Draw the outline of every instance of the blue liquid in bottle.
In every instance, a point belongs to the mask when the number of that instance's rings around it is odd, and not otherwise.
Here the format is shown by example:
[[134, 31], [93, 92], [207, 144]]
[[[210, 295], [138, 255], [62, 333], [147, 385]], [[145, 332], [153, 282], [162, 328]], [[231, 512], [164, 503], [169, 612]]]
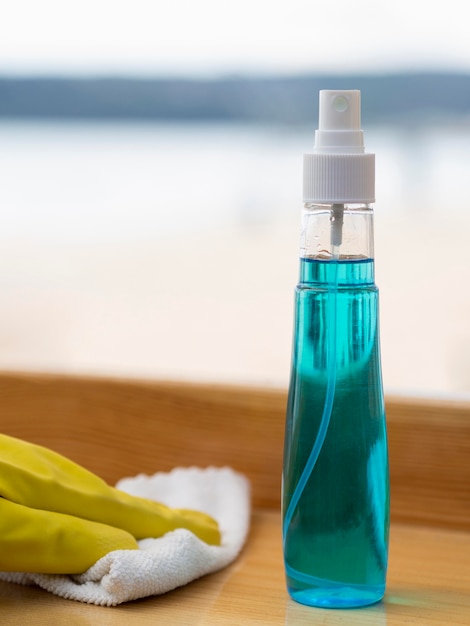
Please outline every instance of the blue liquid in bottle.
[[364, 606], [378, 601], [384, 596], [388, 550], [389, 508], [388, 458], [378, 330], [378, 290], [374, 283], [373, 259], [367, 258], [346, 258], [334, 259], [302, 258], [300, 280], [296, 290], [296, 313], [294, 343], [286, 425], [283, 479], [283, 541], [287, 587], [292, 598], [301, 603], [313, 606], [336, 608]]

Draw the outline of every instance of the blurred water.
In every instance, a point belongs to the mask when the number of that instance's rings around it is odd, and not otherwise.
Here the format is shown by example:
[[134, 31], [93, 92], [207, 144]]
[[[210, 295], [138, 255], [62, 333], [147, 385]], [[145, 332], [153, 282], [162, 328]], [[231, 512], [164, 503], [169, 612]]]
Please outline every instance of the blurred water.
[[[287, 385], [292, 325], [292, 291], [296, 281], [302, 156], [313, 144], [313, 129], [210, 124], [204, 125], [1, 122], [0, 131], [0, 367], [205, 379]], [[367, 149], [377, 152], [376, 250], [377, 281], [381, 289], [381, 317], [385, 388], [392, 391], [425, 393], [470, 392], [470, 298], [465, 291], [470, 272], [470, 251], [467, 243], [470, 221], [466, 187], [470, 160], [469, 125], [366, 128]]]
[[4, 226], [0, 236], [25, 236], [47, 240], [98, 241], [135, 240], [173, 236], [182, 232], [268, 220], [285, 205], [289, 192], [298, 200], [298, 181], [293, 185], [282, 176], [300, 176], [293, 166], [301, 153], [302, 135], [257, 127], [180, 125], [96, 124], [4, 124], [0, 124], [0, 169], [3, 181], [0, 190]]

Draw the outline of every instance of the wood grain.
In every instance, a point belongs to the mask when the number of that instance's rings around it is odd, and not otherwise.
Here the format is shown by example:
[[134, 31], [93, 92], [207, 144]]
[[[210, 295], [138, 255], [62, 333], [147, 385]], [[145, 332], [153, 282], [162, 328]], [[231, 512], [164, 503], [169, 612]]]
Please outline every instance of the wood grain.
[[35, 588], [26, 588], [0, 582], [0, 613], [2, 626], [22, 626], [29, 623], [39, 626], [55, 624], [115, 626], [143, 626], [153, 624], [170, 624], [174, 626], [253, 626], [274, 625], [301, 626], [306, 624], [380, 626], [461, 626], [470, 624], [470, 571], [468, 567], [470, 556], [470, 534], [442, 529], [429, 529], [416, 526], [396, 525], [392, 527], [388, 584], [384, 601], [372, 607], [347, 611], [313, 609], [295, 603], [288, 598], [284, 582], [279, 514], [267, 511], [254, 513], [250, 536], [242, 555], [234, 564], [219, 573], [206, 577], [165, 595], [110, 608], [91, 606], [61, 599]]
[[231, 567], [162, 596], [111, 608], [90, 606], [57, 598], [37, 588], [0, 583], [0, 621], [3, 626], [66, 624], [81, 626], [142, 626], [153, 624], [220, 626], [302, 625], [306, 624], [382, 626], [470, 624], [470, 463], [470, 403], [387, 397], [387, 415], [391, 464], [392, 502], [392, 524], [389, 573], [385, 600], [372, 608], [350, 611], [330, 611], [305, 607], [290, 601], [285, 590], [281, 546], [279, 504], [286, 391], [282, 390], [131, 380], [117, 380], [45, 375], [0, 373], [0, 430], [56, 449], [113, 482], [125, 475], [169, 469], [177, 465], [232, 465], [252, 480], [254, 511], [249, 539], [240, 558]]
[[[0, 430], [53, 448], [79, 462], [112, 483], [122, 476], [168, 470], [177, 465], [230, 465], [247, 475], [252, 483], [254, 508], [279, 508], [286, 394], [284, 390], [202, 384], [11, 373], [0, 374]], [[470, 530], [470, 403], [390, 397], [386, 400], [391, 472], [392, 520]]]

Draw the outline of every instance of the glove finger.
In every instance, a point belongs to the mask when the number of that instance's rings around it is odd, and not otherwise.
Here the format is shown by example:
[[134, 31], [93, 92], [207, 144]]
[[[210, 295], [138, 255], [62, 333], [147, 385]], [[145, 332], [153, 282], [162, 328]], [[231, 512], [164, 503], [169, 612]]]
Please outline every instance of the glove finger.
[[122, 549], [139, 549], [133, 536], [120, 529], [58, 513], [29, 508], [0, 498], [0, 571], [57, 574], [75, 574], [82, 573], [110, 551]]
[[129, 495], [106, 484], [102, 479], [70, 460], [46, 448], [4, 435], [0, 435], [0, 495], [9, 500], [32, 508], [58, 512], [110, 525], [127, 531], [137, 539], [148, 537], [158, 537], [175, 528], [187, 528], [209, 544], [220, 544], [220, 533], [216, 521], [208, 515], [195, 511], [174, 510], [160, 503]]

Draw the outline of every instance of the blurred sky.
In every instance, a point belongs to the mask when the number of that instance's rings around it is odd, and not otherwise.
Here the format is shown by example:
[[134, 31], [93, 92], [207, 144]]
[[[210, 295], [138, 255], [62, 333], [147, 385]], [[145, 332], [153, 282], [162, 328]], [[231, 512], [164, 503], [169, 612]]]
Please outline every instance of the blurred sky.
[[234, 2], [219, 0], [81, 0], [75, 3], [59, 0], [5, 0], [0, 11], [0, 73], [85, 74], [178, 74], [211, 76], [234, 73], [280, 73], [336, 71], [340, 72], [414, 70], [470, 70], [470, 45], [466, 3], [461, 0], [448, 0], [444, 3], [425, 0], [334, 0], [238, 0]]

